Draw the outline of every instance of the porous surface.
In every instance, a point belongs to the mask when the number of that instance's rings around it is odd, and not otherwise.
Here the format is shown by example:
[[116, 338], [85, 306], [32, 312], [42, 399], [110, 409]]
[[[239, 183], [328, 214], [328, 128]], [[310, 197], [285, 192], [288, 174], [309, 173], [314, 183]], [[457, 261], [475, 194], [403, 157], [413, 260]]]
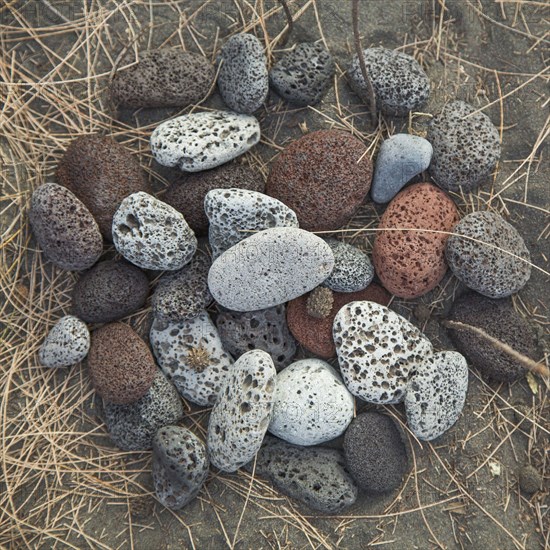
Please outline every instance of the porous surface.
[[[428, 77], [417, 61], [412, 57], [404, 53], [380, 47], [365, 49], [363, 53], [367, 72], [371, 80], [376, 98], [377, 106], [385, 115], [404, 116], [410, 111], [420, 109], [428, 99], [430, 92], [430, 85]], [[355, 55], [347, 72], [349, 81], [352, 89], [367, 105], [370, 101], [368, 89], [360, 68], [359, 57]]]
[[[462, 323], [480, 329], [494, 338], [510, 346], [518, 352], [534, 360], [539, 360], [536, 334], [527, 321], [516, 312], [510, 299], [493, 300], [475, 293], [467, 293], [455, 301], [449, 316], [449, 320]], [[459, 352], [463, 354], [471, 365], [487, 376], [498, 381], [509, 382], [513, 381], [524, 376], [526, 372], [525, 368], [508, 354], [498, 349], [484, 338], [470, 330], [448, 327], [451, 338]]]
[[344, 382], [352, 394], [368, 402], [382, 404], [398, 403], [404, 399], [407, 383], [410, 375], [433, 351], [431, 343], [416, 327], [399, 315], [382, 305], [368, 301], [347, 303], [334, 318], [333, 333], [340, 368]]
[[203, 56], [199, 54], [166, 48], [144, 52], [140, 55], [138, 63], [126, 69], [117, 71], [114, 76], [110, 88], [111, 97], [116, 104], [129, 107], [185, 107], [203, 100], [207, 95], [213, 83], [215, 72], [211, 63]]
[[88, 366], [92, 383], [97, 392], [104, 400], [116, 404], [127, 404], [136, 401], [144, 395], [150, 388], [157, 370], [153, 357], [147, 345], [130, 326], [122, 323], [110, 323], [92, 332], [91, 344], [88, 356]]
[[237, 312], [224, 310], [219, 313], [216, 319], [216, 325], [224, 347], [232, 355], [237, 358], [247, 352], [255, 349], [262, 350], [270, 354], [277, 372], [291, 363], [296, 351], [296, 342], [288, 328], [286, 320], [286, 305], [282, 304], [271, 308], [250, 312]]
[[339, 310], [348, 303], [356, 301], [373, 301], [387, 306], [391, 298], [387, 291], [375, 283], [371, 283], [366, 289], [352, 293], [333, 293], [333, 304], [329, 314], [323, 318], [315, 318], [308, 313], [307, 301], [311, 293], [297, 298], [289, 302], [287, 306], [287, 320], [290, 331], [302, 346], [319, 357], [329, 359], [337, 355], [332, 332], [334, 319]]
[[365, 412], [354, 418], [346, 431], [344, 439], [344, 453], [348, 470], [350, 474], [360, 488], [369, 493], [383, 493], [395, 490], [400, 486], [408, 466], [407, 451], [400, 430], [391, 417], [375, 412]]
[[230, 109], [239, 113], [252, 114], [261, 107], [267, 97], [269, 86], [269, 80], [267, 68], [267, 61], [262, 44], [253, 34], [241, 33], [230, 37], [222, 48], [220, 58], [221, 64], [218, 76], [218, 87], [223, 100]]
[[211, 412], [208, 428], [207, 443], [211, 464], [223, 471], [232, 473], [251, 460], [255, 456], [261, 445], [268, 427], [272, 411], [276, 372], [269, 354], [260, 350], [253, 350], [241, 356], [235, 363], [225, 378], [218, 398]]
[[329, 364], [319, 359], [311, 358], [293, 363], [281, 371], [276, 378], [273, 410], [268, 430], [274, 435], [292, 444], [308, 446], [324, 443], [341, 435], [353, 419], [355, 404], [354, 399], [343, 383], [341, 378]]
[[182, 173], [168, 188], [162, 198], [167, 203], [183, 214], [190, 227], [198, 237], [208, 233], [208, 219], [204, 211], [204, 200], [209, 191], [216, 189], [240, 188], [260, 192], [265, 191], [265, 183], [261, 172], [256, 168], [231, 162], [213, 169], [189, 174]]
[[209, 272], [208, 283], [212, 296], [222, 306], [235, 311], [253, 311], [267, 308], [284, 303], [311, 290], [327, 278], [334, 266], [334, 256], [329, 246], [319, 237], [302, 229], [285, 227], [268, 229], [255, 234], [238, 243], [215, 260]]
[[186, 172], [196, 172], [217, 167], [243, 154], [256, 144], [260, 138], [260, 128], [258, 120], [251, 116], [229, 112], [219, 111], [209, 111], [184, 115], [161, 123], [154, 131], [151, 136], [150, 143], [152, 153], [156, 161], [163, 166], [177, 167]]
[[406, 388], [405, 405], [408, 426], [418, 439], [429, 441], [439, 437], [454, 425], [462, 411], [465, 402], [468, 385], [468, 367], [465, 358], [459, 353], [452, 351], [444, 351], [425, 358], [415, 369], [410, 378]]
[[[267, 478], [282, 493], [303, 503], [315, 510], [331, 514], [341, 512], [356, 502], [358, 492], [357, 487], [348, 472], [342, 452], [338, 450], [320, 447], [302, 447], [293, 445], [269, 436], [267, 436], [256, 458], [255, 474]], [[246, 467], [247, 471], [252, 471], [253, 463], [249, 463]]]
[[149, 282], [144, 272], [137, 267], [123, 260], [108, 260], [99, 263], [80, 277], [73, 290], [72, 303], [72, 311], [76, 316], [89, 323], [104, 323], [114, 321], [127, 316], [137, 311], [144, 305], [149, 294]]
[[521, 490], [528, 494], [533, 494], [541, 489], [543, 485], [543, 477], [539, 471], [530, 464], [525, 464], [520, 468], [519, 473], [519, 483]]
[[179, 392], [185, 399], [202, 406], [210, 406], [214, 404], [224, 381], [233, 365], [233, 359], [224, 349], [218, 333], [207, 312], [203, 312], [190, 320], [177, 323], [171, 323], [155, 320], [150, 331], [150, 340], [152, 348], [159, 365], [168, 378], [173, 382]]
[[183, 404], [175, 388], [167, 379], [160, 370], [156, 369], [154, 380], [150, 388], [139, 400], [127, 405], [118, 405], [107, 402], [103, 402], [103, 416], [110, 436], [116, 446], [125, 451], [142, 450], [147, 450], [151, 448], [153, 438], [160, 428], [177, 423], [184, 415]]
[[273, 89], [286, 101], [300, 107], [319, 103], [331, 83], [335, 70], [334, 61], [330, 53], [322, 44], [308, 43], [301, 43], [274, 65], [269, 74], [270, 82]]
[[444, 189], [458, 192], [462, 191], [469, 192], [474, 190], [487, 179], [494, 170], [501, 154], [500, 140], [498, 131], [487, 115], [482, 112], [477, 112], [476, 108], [462, 101], [455, 101], [448, 104], [439, 115], [434, 117], [428, 130], [427, 138], [433, 146], [433, 155], [430, 167], [430, 172], [435, 182]]
[[330, 238], [325, 240], [333, 252], [335, 260], [335, 264], [332, 272], [328, 278], [324, 281], [323, 285], [337, 292], [356, 292], [364, 289], [372, 282], [374, 275], [374, 268], [367, 254], [358, 248], [352, 245], [339, 240]]
[[197, 249], [197, 240], [182, 214], [167, 204], [144, 192], [138, 192], [127, 197], [122, 201], [113, 218], [113, 241], [118, 252], [122, 254], [127, 260], [144, 269], [161, 270], [176, 270], [181, 268], [190, 261]]
[[446, 244], [446, 259], [454, 275], [469, 288], [491, 298], [503, 298], [515, 293], [524, 287], [531, 275], [530, 254], [522, 237], [515, 228], [496, 213], [478, 211], [467, 215], [454, 228], [454, 235], [450, 236]]
[[152, 442], [153, 450], [152, 473], [156, 496], [163, 505], [173, 510], [177, 510], [183, 507], [195, 498], [206, 480], [208, 473], [209, 462], [205, 445], [196, 435], [186, 428], [177, 426], [164, 426], [156, 434]]
[[214, 259], [233, 246], [255, 232], [275, 227], [298, 227], [298, 221], [295, 213], [283, 203], [269, 196], [254, 191], [235, 188], [229, 189], [216, 189], [209, 191], [204, 200], [204, 210], [209, 220], [209, 241]]
[[81, 361], [87, 356], [90, 346], [90, 333], [85, 323], [73, 315], [68, 315], [61, 318], [50, 331], [40, 348], [39, 353], [39, 360], [41, 365], [52, 368], [67, 367], [75, 364]]
[[326, 318], [331, 312], [334, 302], [334, 294], [332, 290], [326, 287], [319, 286], [309, 293], [307, 300], [307, 312], [309, 316], [320, 319]]
[[126, 196], [139, 191], [150, 192], [150, 187], [145, 172], [141, 167], [138, 160], [123, 146], [110, 137], [96, 134], [89, 134], [77, 138], [71, 142], [58, 165], [56, 175], [58, 183], [68, 188], [83, 202], [93, 215], [103, 236], [110, 241], [112, 240], [112, 221], [115, 211]]
[[432, 158], [433, 148], [429, 141], [419, 136], [406, 134], [397, 134], [382, 142], [376, 161], [371, 190], [371, 198], [378, 203], [387, 203], [413, 178], [428, 169]]
[[37, 188], [32, 195], [29, 213], [29, 220], [35, 237], [46, 258], [59, 267], [71, 271], [78, 271], [90, 268], [99, 258], [103, 249], [103, 240], [98, 225], [89, 210], [69, 189], [54, 183], [46, 183]]
[[[445, 233], [452, 231], [459, 220], [458, 210], [451, 198], [435, 186], [428, 183], [419, 183], [406, 188], [395, 197], [382, 215], [375, 239], [372, 256], [376, 272], [384, 287], [396, 296], [403, 298], [415, 298], [425, 294], [437, 286], [447, 272], [447, 264], [445, 258], [445, 245], [449, 236]], [[395, 228], [412, 229], [412, 231], [394, 231]]]
[[211, 260], [205, 253], [197, 252], [192, 261], [180, 270], [166, 274], [161, 277], [153, 294], [151, 304], [154, 317], [162, 321], [177, 322], [191, 319], [201, 313], [212, 301], [207, 282], [208, 272], [211, 265]]
[[359, 139], [346, 132], [338, 130], [323, 130], [310, 133], [293, 142], [272, 162], [265, 193], [278, 199], [296, 212], [300, 227], [310, 231], [335, 230], [346, 224], [355, 213], [366, 197], [370, 188], [372, 173], [372, 163], [365, 153], [366, 147]]

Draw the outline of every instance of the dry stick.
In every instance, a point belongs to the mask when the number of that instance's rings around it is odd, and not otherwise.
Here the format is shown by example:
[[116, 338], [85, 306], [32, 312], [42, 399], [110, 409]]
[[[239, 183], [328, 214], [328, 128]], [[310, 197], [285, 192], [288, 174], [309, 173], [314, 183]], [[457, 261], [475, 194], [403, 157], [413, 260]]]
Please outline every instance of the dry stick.
[[287, 28], [282, 36], [280, 45], [283, 47], [285, 46], [289, 37], [293, 30], [293, 21], [292, 14], [286, 0], [278, 0], [284, 10], [287, 21]]

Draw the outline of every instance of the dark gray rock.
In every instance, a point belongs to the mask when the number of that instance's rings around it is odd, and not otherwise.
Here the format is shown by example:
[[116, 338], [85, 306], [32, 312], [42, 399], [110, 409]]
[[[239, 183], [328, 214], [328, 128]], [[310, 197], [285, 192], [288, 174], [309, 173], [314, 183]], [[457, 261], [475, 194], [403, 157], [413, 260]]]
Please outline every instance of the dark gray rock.
[[326, 243], [329, 245], [333, 252], [335, 260], [335, 264], [332, 272], [328, 278], [323, 282], [323, 286], [325, 286], [336, 292], [356, 292], [365, 289], [372, 281], [374, 277], [374, 268], [368, 255], [353, 245], [334, 239], [325, 239]]
[[40, 363], [44, 366], [51, 368], [67, 367], [75, 364], [81, 361], [87, 356], [90, 346], [90, 333], [85, 323], [76, 317], [69, 315], [61, 318], [49, 332], [40, 349], [39, 354]]

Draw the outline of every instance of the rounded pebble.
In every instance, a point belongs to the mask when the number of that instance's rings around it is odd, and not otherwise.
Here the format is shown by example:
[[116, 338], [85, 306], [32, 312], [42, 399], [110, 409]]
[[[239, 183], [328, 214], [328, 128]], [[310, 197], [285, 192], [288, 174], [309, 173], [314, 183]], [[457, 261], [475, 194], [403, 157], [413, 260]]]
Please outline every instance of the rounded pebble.
[[519, 483], [521, 490], [530, 495], [533, 494], [541, 489], [543, 485], [543, 477], [540, 472], [531, 465], [526, 464], [520, 468], [519, 473]]
[[90, 334], [86, 324], [75, 316], [67, 315], [60, 319], [49, 332], [39, 351], [39, 361], [43, 366], [51, 368], [67, 367], [80, 362], [87, 356], [90, 346]]
[[337, 292], [356, 292], [364, 289], [372, 282], [374, 275], [374, 268], [367, 254], [358, 248], [350, 244], [334, 239], [324, 239], [332, 250], [335, 258], [335, 264], [332, 272], [328, 278], [324, 281], [323, 285]]

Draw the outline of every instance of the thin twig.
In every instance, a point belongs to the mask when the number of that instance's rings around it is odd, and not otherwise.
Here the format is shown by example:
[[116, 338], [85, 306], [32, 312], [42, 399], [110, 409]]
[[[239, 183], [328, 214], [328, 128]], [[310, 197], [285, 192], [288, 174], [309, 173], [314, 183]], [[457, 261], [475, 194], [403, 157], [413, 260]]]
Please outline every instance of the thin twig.
[[278, 0], [284, 10], [287, 21], [287, 27], [282, 36], [280, 44], [283, 48], [285, 46], [291, 33], [292, 33], [294, 24], [292, 14], [286, 0]]

